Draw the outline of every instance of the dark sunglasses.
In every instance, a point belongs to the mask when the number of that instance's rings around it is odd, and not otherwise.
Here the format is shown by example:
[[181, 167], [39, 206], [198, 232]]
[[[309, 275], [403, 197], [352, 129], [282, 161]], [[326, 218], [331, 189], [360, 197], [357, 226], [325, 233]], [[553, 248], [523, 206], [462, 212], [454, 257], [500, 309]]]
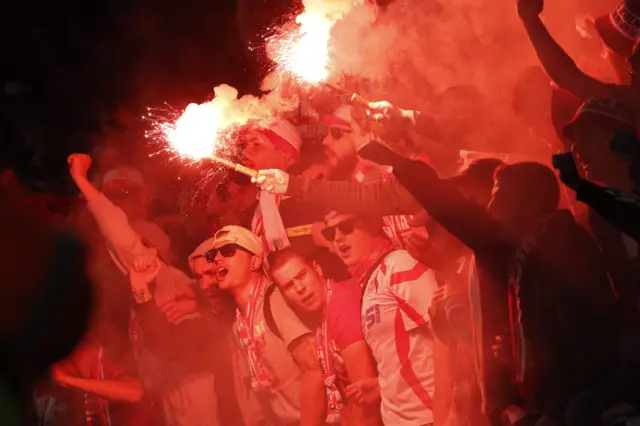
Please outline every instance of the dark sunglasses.
[[328, 241], [333, 242], [336, 236], [336, 230], [340, 230], [343, 235], [347, 235], [352, 234], [356, 226], [356, 218], [352, 218], [340, 222], [332, 226], [328, 226], [324, 228], [321, 232], [322, 234]]
[[211, 249], [205, 253], [205, 258], [209, 263], [213, 263], [218, 253], [219, 252], [223, 257], [228, 258], [233, 257], [236, 253], [238, 249], [242, 249], [243, 248], [235, 244], [227, 244], [217, 248]]
[[352, 130], [343, 129], [343, 128], [334, 127], [330, 127], [329, 130], [330, 134], [333, 139], [338, 140], [342, 138], [345, 134], [349, 134], [352, 133]]

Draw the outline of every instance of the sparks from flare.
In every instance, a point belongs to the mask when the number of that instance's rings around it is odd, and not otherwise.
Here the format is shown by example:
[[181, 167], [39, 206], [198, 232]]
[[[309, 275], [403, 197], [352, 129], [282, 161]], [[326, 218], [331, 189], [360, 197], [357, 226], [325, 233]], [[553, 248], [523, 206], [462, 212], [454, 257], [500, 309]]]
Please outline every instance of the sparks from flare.
[[282, 27], [278, 33], [266, 39], [269, 56], [274, 60], [280, 72], [291, 74], [302, 83], [317, 84], [329, 78], [329, 47], [331, 39], [331, 31], [336, 22], [344, 16], [353, 3], [348, 0], [342, 10], [324, 10], [322, 2], [315, 3], [312, 9], [307, 8], [295, 18], [295, 25], [290, 24]]
[[271, 113], [267, 105], [256, 97], [246, 96], [239, 98], [237, 90], [227, 85], [221, 85], [214, 89], [214, 98], [210, 101], [200, 104], [189, 104], [183, 112], [172, 110], [159, 114], [157, 110], [150, 110], [146, 118], [151, 121], [151, 129], [147, 134], [147, 138], [163, 145], [164, 150], [174, 153], [180, 158], [187, 159], [194, 162], [207, 158], [220, 162], [230, 167], [220, 156], [227, 156], [234, 153], [235, 147], [234, 135], [237, 130], [251, 121], [258, 123], [269, 118]]

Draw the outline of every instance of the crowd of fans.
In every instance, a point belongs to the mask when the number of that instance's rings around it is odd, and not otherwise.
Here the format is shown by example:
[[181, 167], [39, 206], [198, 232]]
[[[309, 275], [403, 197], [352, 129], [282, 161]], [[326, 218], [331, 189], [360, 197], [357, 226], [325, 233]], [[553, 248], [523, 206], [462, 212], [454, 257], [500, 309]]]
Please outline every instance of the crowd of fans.
[[[630, 0], [595, 23], [621, 82], [607, 85], [583, 73], [555, 41], [540, 20], [543, 0], [518, 0], [518, 14], [558, 98], [580, 105], [570, 120], [556, 124], [558, 140], [540, 150], [559, 154], [513, 162], [489, 153], [468, 161], [455, 173], [450, 157], [429, 148], [447, 141], [430, 114], [381, 101], [364, 106], [346, 103], [320, 118], [326, 130], [321, 156], [310, 156], [300, 131], [283, 117], [241, 129], [238, 160], [259, 172], [252, 180], [233, 173], [202, 188], [196, 208], [183, 211], [181, 224], [154, 213], [150, 178], [125, 164], [94, 172], [90, 155], [78, 153], [68, 156], [69, 173], [81, 196], [69, 200], [28, 194], [8, 168], [2, 175], [3, 198], [19, 202], [49, 226], [65, 222], [88, 246], [86, 259], [81, 258], [95, 295], [89, 319], [87, 295], [76, 321], [77, 307], [53, 302], [69, 294], [50, 283], [45, 289], [54, 298], [40, 304], [39, 330], [47, 330], [45, 317], [71, 328], [89, 324], [77, 347], [55, 363], [33, 389], [11, 386], [29, 400], [29, 421], [39, 425], [270, 426], [368, 425], [409, 426], [553, 425], [562, 426], [629, 425], [640, 418], [640, 401], [635, 387], [640, 379], [640, 263], [638, 245], [640, 234], [640, 144], [637, 139], [640, 60], [640, 9]], [[20, 260], [4, 267], [23, 282], [45, 270], [46, 258], [65, 244], [38, 244], [38, 229], [19, 228], [19, 215], [6, 213], [4, 239], [28, 239], [32, 247], [29, 265]], [[9, 361], [17, 370], [3, 372], [9, 383], [28, 370], [35, 381], [41, 372]], [[44, 345], [27, 347], [59, 358], [71, 346], [60, 343], [55, 352]], [[4, 247], [6, 260], [19, 252]], [[412, 142], [425, 137], [431, 144]]]

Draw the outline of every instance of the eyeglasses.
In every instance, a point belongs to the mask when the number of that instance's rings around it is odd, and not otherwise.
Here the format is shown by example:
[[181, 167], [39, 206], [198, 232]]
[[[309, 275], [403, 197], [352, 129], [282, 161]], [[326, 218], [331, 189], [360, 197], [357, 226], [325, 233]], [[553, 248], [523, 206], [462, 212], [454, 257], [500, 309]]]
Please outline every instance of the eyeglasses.
[[333, 139], [338, 140], [342, 138], [345, 134], [349, 134], [352, 133], [352, 130], [343, 129], [343, 128], [334, 127], [330, 127], [329, 130], [330, 134]]
[[356, 226], [356, 218], [352, 218], [340, 222], [335, 225], [325, 227], [321, 232], [322, 234], [328, 241], [333, 242], [336, 236], [336, 230], [340, 230], [343, 235], [347, 235], [352, 234]]
[[241, 249], [241, 247], [235, 244], [227, 244], [217, 248], [211, 249], [205, 253], [205, 258], [209, 263], [213, 263], [218, 253], [219, 252], [223, 257], [228, 258], [233, 257], [236, 253], [238, 249]]

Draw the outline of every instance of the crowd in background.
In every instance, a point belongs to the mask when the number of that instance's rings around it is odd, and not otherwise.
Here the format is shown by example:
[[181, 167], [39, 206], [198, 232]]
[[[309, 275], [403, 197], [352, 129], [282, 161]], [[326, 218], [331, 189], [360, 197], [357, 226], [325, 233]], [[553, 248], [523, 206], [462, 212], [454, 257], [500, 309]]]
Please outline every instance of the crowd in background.
[[[640, 8], [630, 0], [593, 22], [617, 82], [602, 82], [584, 73], [552, 37], [539, 16], [545, 6], [541, 0], [518, 0], [517, 12], [541, 65], [526, 70], [513, 90], [512, 120], [484, 123], [492, 132], [470, 126], [470, 115], [482, 114], [481, 94], [472, 86], [455, 86], [440, 94], [424, 111], [384, 101], [361, 105], [327, 94], [303, 100], [316, 114], [283, 115], [265, 123], [250, 123], [238, 133], [235, 160], [260, 172], [252, 178], [230, 171], [209, 172], [207, 180], [172, 193], [111, 148], [68, 156], [69, 174], [80, 196], [68, 197], [29, 192], [7, 166], [2, 173], [2, 192], [18, 200], [43, 223], [71, 227], [87, 246], [86, 271], [92, 284], [94, 303], [82, 341], [29, 392], [31, 422], [41, 425], [405, 425], [409, 426], [554, 425], [578, 426], [631, 424], [640, 417], [638, 394], [640, 333], [640, 198], [640, 144], [637, 137], [640, 60]], [[512, 138], [524, 124], [530, 136], [516, 152], [501, 151], [485, 137]], [[347, 79], [342, 83], [375, 99], [384, 97], [372, 88]]]

